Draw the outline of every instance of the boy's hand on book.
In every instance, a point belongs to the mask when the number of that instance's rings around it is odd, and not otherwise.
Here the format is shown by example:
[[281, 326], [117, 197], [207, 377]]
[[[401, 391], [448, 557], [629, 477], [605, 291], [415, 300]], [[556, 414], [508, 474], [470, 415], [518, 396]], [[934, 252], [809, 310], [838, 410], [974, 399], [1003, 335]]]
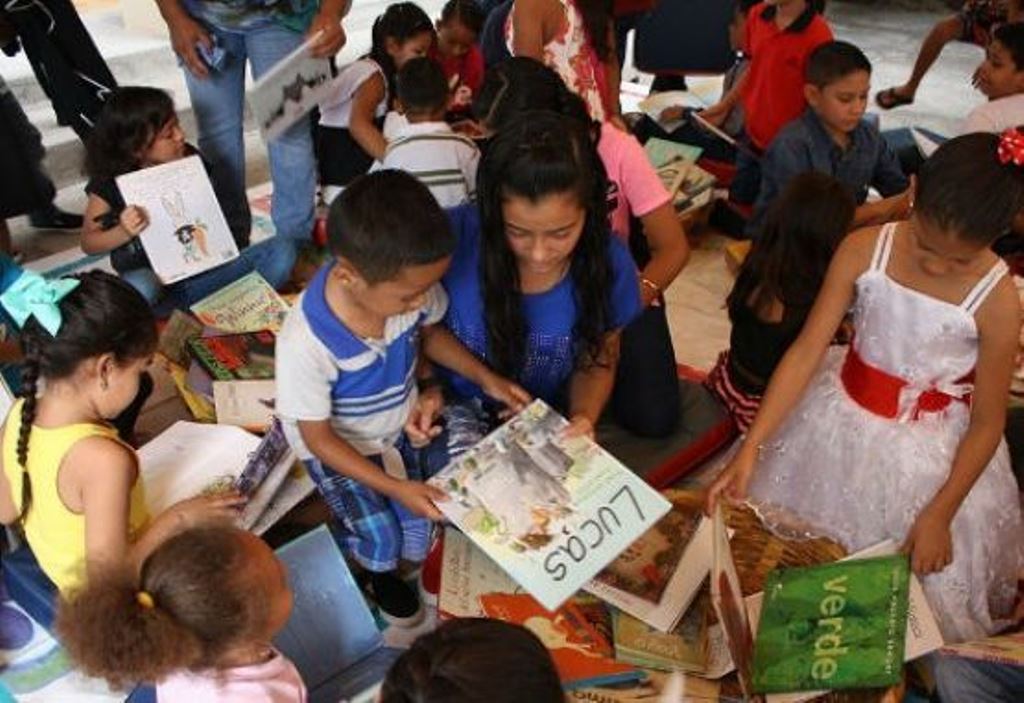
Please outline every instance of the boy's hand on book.
[[405, 480], [397, 487], [390, 497], [399, 502], [414, 514], [435, 521], [440, 521], [444, 519], [443, 513], [436, 507], [436, 503], [443, 502], [449, 497], [442, 490], [432, 485], [410, 480]]
[[703, 120], [717, 127], [721, 127], [724, 123], [730, 111], [729, 106], [722, 103], [718, 103], [697, 113]]
[[137, 237], [149, 224], [148, 214], [142, 207], [134, 205], [128, 205], [121, 213], [119, 217], [119, 222], [131, 238]]
[[442, 427], [436, 422], [444, 406], [444, 398], [440, 388], [434, 387], [420, 393], [405, 426], [405, 431], [413, 445], [425, 445], [442, 432]]
[[508, 409], [509, 413], [503, 413], [502, 417], [519, 412], [533, 400], [529, 392], [513, 381], [497, 374], [490, 374], [481, 386], [484, 393], [491, 398], [500, 402]]
[[902, 547], [903, 552], [910, 555], [912, 570], [919, 576], [941, 571], [953, 561], [953, 548], [949, 521], [926, 507], [918, 515]]
[[715, 507], [719, 500], [723, 498], [732, 503], [741, 502], [746, 498], [750, 479], [753, 473], [757, 458], [757, 448], [747, 450], [744, 445], [708, 489], [705, 500], [705, 512], [709, 517], [713, 514]]

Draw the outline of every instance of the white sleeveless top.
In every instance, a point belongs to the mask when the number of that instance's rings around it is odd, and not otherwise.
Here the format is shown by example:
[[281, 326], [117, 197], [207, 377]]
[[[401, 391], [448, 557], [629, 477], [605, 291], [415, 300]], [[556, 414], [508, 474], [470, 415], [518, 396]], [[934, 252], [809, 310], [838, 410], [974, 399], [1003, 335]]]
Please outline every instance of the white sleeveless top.
[[384, 99], [375, 108], [374, 116], [380, 118], [386, 114], [388, 106], [387, 81], [380, 66], [372, 59], [364, 58], [345, 66], [332, 81], [330, 91], [320, 104], [320, 126], [347, 129], [350, 124], [351, 113], [354, 95], [361, 86], [373, 76], [378, 74], [384, 79], [385, 91]]
[[978, 334], [974, 315], [993, 289], [1009, 269], [1002, 260], [997, 261], [958, 305], [947, 302], [899, 284], [886, 273], [893, 246], [895, 224], [891, 223], [884, 227], [878, 239], [869, 269], [858, 278], [853, 320], [855, 333], [854, 344], [861, 357], [870, 365], [908, 382], [910, 394], [932, 388], [959, 397], [964, 395], [962, 385], [957, 383], [973, 370], [977, 362]]

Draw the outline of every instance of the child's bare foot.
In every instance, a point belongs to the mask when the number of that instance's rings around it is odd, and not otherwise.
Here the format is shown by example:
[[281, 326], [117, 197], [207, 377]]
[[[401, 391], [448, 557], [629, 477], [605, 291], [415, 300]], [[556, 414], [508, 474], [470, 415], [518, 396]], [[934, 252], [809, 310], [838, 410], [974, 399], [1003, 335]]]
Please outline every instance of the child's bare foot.
[[889, 110], [900, 106], [912, 104], [915, 98], [914, 94], [908, 92], [902, 87], [891, 87], [876, 93], [875, 98], [876, 104], [881, 108], [885, 110]]

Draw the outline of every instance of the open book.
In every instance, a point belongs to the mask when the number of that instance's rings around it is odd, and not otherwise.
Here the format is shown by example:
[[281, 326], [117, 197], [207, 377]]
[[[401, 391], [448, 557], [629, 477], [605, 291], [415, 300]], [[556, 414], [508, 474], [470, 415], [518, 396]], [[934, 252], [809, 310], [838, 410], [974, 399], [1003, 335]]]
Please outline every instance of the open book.
[[669, 503], [635, 474], [587, 437], [564, 439], [567, 421], [538, 399], [428, 481], [448, 493], [449, 499], [438, 504], [440, 510], [549, 611], [558, 607], [670, 510]]
[[197, 496], [236, 488], [249, 498], [238, 519], [239, 525], [259, 535], [264, 532], [313, 490], [313, 483], [301, 469], [295, 471], [296, 457], [288, 446], [279, 423], [275, 423], [263, 439], [237, 427], [192, 423], [180, 421], [139, 449], [140, 474], [150, 515], [156, 515], [180, 501]]

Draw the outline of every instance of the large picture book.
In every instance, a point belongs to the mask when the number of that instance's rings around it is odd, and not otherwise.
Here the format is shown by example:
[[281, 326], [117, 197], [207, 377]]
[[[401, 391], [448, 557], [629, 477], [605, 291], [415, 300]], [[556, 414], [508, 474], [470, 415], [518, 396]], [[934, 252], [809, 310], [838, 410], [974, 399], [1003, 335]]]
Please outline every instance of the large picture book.
[[673, 161], [681, 161], [695, 164], [703, 150], [699, 147], [654, 137], [648, 140], [645, 145], [645, 151], [651, 164], [658, 169]]
[[438, 597], [438, 615], [443, 618], [484, 617], [485, 613], [480, 603], [480, 597], [486, 594], [499, 593], [513, 594], [522, 592], [522, 588], [513, 580], [467, 537], [455, 528], [448, 526], [444, 530], [441, 573]]
[[289, 309], [287, 304], [258, 272], [251, 272], [193, 305], [190, 310], [204, 326], [226, 333], [236, 334], [268, 330], [278, 333]]
[[121, 175], [115, 179], [126, 204], [142, 207], [149, 219], [149, 223], [139, 236], [154, 271], [163, 283], [170, 284], [204, 272], [237, 258], [239, 251], [219, 204], [200, 156], [192, 156]]
[[725, 636], [725, 641], [732, 661], [735, 666], [740, 685], [745, 697], [749, 697], [752, 692], [752, 667], [754, 648], [752, 629], [731, 550], [728, 530], [720, 503], [716, 508], [712, 517], [713, 545], [713, 557], [710, 578], [712, 606]]
[[567, 689], [632, 682], [642, 679], [644, 674], [635, 667], [614, 661], [610, 644], [573, 603], [566, 603], [553, 612], [547, 611], [533, 598], [527, 594], [486, 594], [481, 597], [481, 604], [487, 616], [524, 626], [536, 635], [551, 653], [563, 685]]
[[187, 342], [189, 352], [213, 381], [248, 381], [274, 379], [275, 335], [269, 331], [260, 332], [193, 338]]
[[567, 421], [538, 399], [428, 481], [449, 495], [437, 507], [517, 582], [549, 610], [556, 609], [668, 512], [671, 505], [644, 481], [587, 437], [564, 438]]
[[648, 669], [667, 671], [680, 671], [707, 676], [708, 652], [708, 624], [707, 612], [710, 601], [709, 588], [703, 588], [701, 593], [673, 631], [669, 633], [663, 633], [640, 620], [620, 611], [614, 613], [614, 640], [616, 659]]
[[613, 561], [585, 586], [586, 590], [626, 613], [663, 632], [673, 631], [693, 601], [711, 568], [713, 546], [711, 522], [703, 516], [697, 503], [686, 500], [685, 494], [669, 495], [672, 507], [669, 512], [631, 544]]
[[755, 643], [752, 679], [754, 690], [761, 693], [892, 686], [901, 680], [909, 593], [909, 567], [907, 557], [901, 555], [777, 570], [768, 575]]
[[1024, 632], [1018, 631], [990, 637], [985, 639], [945, 646], [941, 650], [943, 655], [957, 656], [975, 660], [1020, 667], [1024, 667]]
[[310, 112], [329, 91], [331, 82], [331, 70], [328, 58], [314, 58], [310, 47], [319, 39], [319, 32], [275, 65], [255, 82], [248, 95], [249, 104], [265, 141], [271, 142]]
[[249, 498], [239, 517], [239, 525], [260, 534], [313, 491], [313, 483], [302, 470], [295, 471], [296, 458], [276, 423], [263, 439], [237, 427], [192, 423], [179, 421], [139, 449], [140, 474], [150, 515], [157, 515], [181, 500], [236, 488]]

